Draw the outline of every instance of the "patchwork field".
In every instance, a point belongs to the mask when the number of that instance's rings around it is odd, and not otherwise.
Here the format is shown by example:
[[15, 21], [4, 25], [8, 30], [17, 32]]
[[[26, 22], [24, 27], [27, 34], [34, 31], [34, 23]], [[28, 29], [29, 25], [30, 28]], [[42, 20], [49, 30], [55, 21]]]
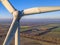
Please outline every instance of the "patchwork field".
[[[29, 26], [21, 26], [20, 35], [20, 45], [60, 45], [60, 24], [49, 24], [45, 25], [41, 25]], [[7, 24], [2, 25], [4, 24], [0, 24], [0, 45], [2, 45], [3, 42], [8, 31], [9, 26], [10, 28], [9, 24], [5, 25]], [[14, 37], [11, 43], [11, 45], [14, 45]]]
[[[35, 30], [33, 26], [32, 29], [30, 28], [30, 30], [29, 29], [28, 30], [25, 30], [21, 32], [20, 36], [21, 36], [21, 42], [24, 42], [20, 44], [27, 45], [30, 44], [30, 45], [60, 45], [60, 24], [48, 24], [48, 25], [44, 25], [44, 26], [38, 26], [38, 27], [35, 27]], [[24, 41], [22, 41], [23, 39]], [[27, 42], [25, 42], [26, 40]], [[28, 39], [28, 42], [27, 39]], [[38, 30], [37, 30], [38, 29]], [[30, 43], [29, 43], [30, 42]], [[28, 43], [28, 44], [27, 44]]]

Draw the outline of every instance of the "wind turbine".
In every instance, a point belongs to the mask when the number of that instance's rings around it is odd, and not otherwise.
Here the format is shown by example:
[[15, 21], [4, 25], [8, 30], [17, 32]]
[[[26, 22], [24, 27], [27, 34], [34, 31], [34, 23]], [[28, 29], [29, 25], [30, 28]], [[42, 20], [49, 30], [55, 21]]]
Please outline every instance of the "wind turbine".
[[36, 14], [43, 13], [56, 11], [60, 11], [60, 6], [56, 7], [58, 6], [54, 7], [38, 7], [27, 9], [20, 11], [16, 10], [9, 1], [10, 0], [0, 0], [0, 1], [4, 6], [13, 16], [13, 20], [8, 32], [3, 44], [4, 45], [9, 45], [14, 35], [15, 35], [15, 45], [20, 45], [20, 25], [19, 20], [20, 20], [22, 16], [27, 15]]

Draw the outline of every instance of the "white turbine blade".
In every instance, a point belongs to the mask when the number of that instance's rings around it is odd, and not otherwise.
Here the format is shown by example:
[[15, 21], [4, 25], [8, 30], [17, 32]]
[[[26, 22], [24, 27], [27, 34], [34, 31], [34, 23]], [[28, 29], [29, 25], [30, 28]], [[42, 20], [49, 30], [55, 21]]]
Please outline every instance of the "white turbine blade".
[[1, 0], [2, 4], [6, 7], [4, 8], [8, 8], [6, 9], [11, 13], [12, 13], [16, 10], [15, 9], [12, 5], [8, 0]]
[[18, 23], [17, 19], [14, 19], [9, 30], [5, 39], [3, 45], [9, 45], [11, 40], [12, 40], [13, 37], [19, 24], [18, 25], [19, 21]]
[[19, 25], [16, 31], [15, 36], [15, 45], [20, 45], [20, 23], [19, 21]]
[[59, 11], [60, 9], [60, 7], [39, 7], [35, 8], [32, 8], [24, 10], [23, 11], [24, 16], [25, 15], [36, 14], [42, 13], [55, 11]]

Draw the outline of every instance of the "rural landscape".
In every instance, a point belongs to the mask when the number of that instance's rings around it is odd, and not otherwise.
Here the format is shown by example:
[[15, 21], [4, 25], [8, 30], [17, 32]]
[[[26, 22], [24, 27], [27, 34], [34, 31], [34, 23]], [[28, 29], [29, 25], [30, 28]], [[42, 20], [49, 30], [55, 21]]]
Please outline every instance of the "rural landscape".
[[[20, 29], [21, 27], [20, 32], [20, 45], [60, 45], [60, 19], [32, 19], [28, 20], [29, 19], [25, 20], [21, 20], [20, 23], [21, 24]], [[2, 45], [7, 33], [9, 28], [12, 21], [13, 20], [0, 20], [0, 45]], [[13, 37], [11, 44], [9, 45], [14, 45], [14, 39]]]

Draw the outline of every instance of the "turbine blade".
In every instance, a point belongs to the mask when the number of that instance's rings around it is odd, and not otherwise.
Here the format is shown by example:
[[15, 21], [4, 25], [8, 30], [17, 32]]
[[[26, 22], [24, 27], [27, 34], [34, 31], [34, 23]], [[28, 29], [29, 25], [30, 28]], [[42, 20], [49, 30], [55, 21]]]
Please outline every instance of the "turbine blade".
[[10, 0], [1, 0], [2, 3], [9, 12], [12, 13], [16, 10], [9, 1]]
[[25, 15], [36, 14], [49, 12], [58, 11], [60, 10], [60, 7], [38, 7], [36, 8], [32, 8], [24, 10], [23, 11], [24, 16]]
[[19, 25], [16, 31], [15, 36], [15, 45], [20, 45], [20, 22]]
[[16, 30], [19, 25], [19, 23], [17, 19], [13, 19], [13, 21], [10, 28], [4, 41], [3, 45], [9, 45], [12, 39], [15, 34]]

